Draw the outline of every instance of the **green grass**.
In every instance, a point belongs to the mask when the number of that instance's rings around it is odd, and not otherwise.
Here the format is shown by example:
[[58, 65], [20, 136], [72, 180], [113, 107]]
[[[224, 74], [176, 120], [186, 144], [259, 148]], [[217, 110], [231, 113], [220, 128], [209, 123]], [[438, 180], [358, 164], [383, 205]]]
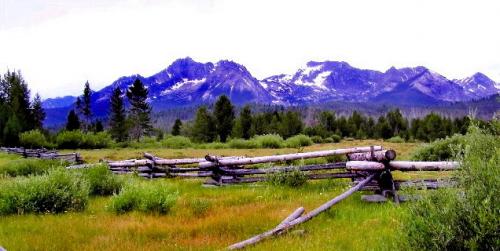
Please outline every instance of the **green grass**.
[[[349, 179], [310, 181], [298, 188], [275, 186], [264, 183], [213, 188], [202, 187], [203, 180], [171, 179], [154, 181], [163, 184], [178, 192], [177, 201], [168, 214], [160, 215], [145, 213], [137, 211], [121, 214], [117, 214], [110, 210], [112, 197], [91, 197], [87, 208], [82, 212], [71, 212], [57, 215], [47, 214], [38, 215], [34, 214], [4, 216], [0, 217], [0, 244], [8, 250], [208, 250], [218, 250], [272, 228], [298, 207], [303, 206], [308, 212], [349, 188]], [[262, 242], [249, 250], [379, 250], [410, 249], [404, 245], [400, 232], [400, 220], [407, 210], [406, 205], [396, 206], [391, 203], [381, 204], [368, 204], [360, 200], [362, 193], [356, 193], [327, 212], [293, 230], [304, 230], [303, 235], [296, 231]], [[121, 159], [140, 158], [145, 151], [167, 158], [176, 157], [199, 157], [207, 154], [260, 156], [264, 155], [297, 152], [297, 149], [284, 148], [277, 149], [108, 149], [79, 151], [88, 162], [95, 162], [100, 159]], [[322, 144], [305, 147], [302, 151], [308, 151], [380, 144], [387, 148], [395, 148], [399, 155], [397, 159], [406, 159], [418, 144], [404, 143], [396, 144], [371, 140], [354, 141], [331, 144]], [[0, 164], [9, 162], [10, 155], [0, 155]], [[140, 180], [139, 182], [150, 184], [149, 180]]]

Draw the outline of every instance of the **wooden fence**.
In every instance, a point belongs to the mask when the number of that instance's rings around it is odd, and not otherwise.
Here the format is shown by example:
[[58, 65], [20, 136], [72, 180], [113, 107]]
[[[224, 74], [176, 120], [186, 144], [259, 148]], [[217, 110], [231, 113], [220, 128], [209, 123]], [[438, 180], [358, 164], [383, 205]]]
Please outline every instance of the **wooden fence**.
[[67, 162], [79, 164], [83, 163], [83, 159], [79, 153], [75, 153], [61, 154], [54, 150], [48, 150], [43, 148], [39, 149], [13, 148], [1, 147], [0, 150], [7, 153], [20, 155], [26, 158], [52, 159], [62, 160]]

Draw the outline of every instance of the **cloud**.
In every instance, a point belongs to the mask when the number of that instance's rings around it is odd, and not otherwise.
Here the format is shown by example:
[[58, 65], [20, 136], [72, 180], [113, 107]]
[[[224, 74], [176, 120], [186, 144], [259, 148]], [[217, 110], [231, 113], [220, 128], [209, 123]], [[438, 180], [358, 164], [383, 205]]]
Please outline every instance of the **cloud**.
[[261, 78], [280, 73], [291, 73], [310, 60], [333, 60], [346, 61], [356, 67], [384, 70], [394, 65], [398, 67], [424, 65], [451, 78], [461, 78], [481, 71], [499, 81], [500, 69], [494, 66], [500, 64], [500, 34], [496, 31], [500, 18], [500, 4], [495, 1], [427, 1], [368, 0], [340, 1], [272, 1], [214, 0], [210, 1], [180, 0], [161, 1], [157, 0], [101, 1], [11, 1], [5, 0], [9, 9], [8, 16], [13, 22], [5, 22], [5, 11], [1, 13], [4, 25], [0, 31], [0, 70], [21, 69], [33, 90], [45, 97], [79, 93], [88, 79], [94, 89], [99, 89], [121, 76], [135, 74], [150, 75], [166, 67], [176, 58], [190, 56], [199, 61], [216, 61], [222, 59], [230, 59], [245, 65], [256, 77]]

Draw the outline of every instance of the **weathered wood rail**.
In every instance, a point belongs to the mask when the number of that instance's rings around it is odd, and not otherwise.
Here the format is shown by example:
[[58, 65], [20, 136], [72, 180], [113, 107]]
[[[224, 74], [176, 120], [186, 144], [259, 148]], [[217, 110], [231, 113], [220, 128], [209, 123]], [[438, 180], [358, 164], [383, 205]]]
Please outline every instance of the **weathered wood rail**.
[[0, 147], [0, 151], [6, 152], [7, 153], [20, 155], [26, 158], [52, 159], [62, 160], [67, 162], [79, 164], [83, 163], [83, 159], [79, 153], [73, 153], [61, 154], [54, 150], [50, 150], [42, 148], [40, 149], [13, 148]]

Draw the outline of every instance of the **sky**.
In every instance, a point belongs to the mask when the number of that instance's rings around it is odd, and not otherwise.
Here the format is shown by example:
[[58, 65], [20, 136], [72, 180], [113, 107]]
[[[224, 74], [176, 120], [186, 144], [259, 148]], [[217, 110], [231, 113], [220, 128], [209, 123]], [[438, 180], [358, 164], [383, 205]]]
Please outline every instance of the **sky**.
[[293, 73], [310, 61], [346, 61], [354, 67], [384, 71], [391, 67], [410, 67], [422, 65], [451, 79], [464, 78], [479, 71], [500, 83], [500, 0], [377, 0], [324, 1], [316, 0], [284, 1], [258, 0], [69, 0], [0, 0], [0, 74], [10, 70], [20, 70], [33, 93], [38, 92], [44, 98], [80, 94], [86, 81], [96, 90], [105, 87], [121, 76], [137, 74], [149, 76], [169, 66], [175, 59], [189, 56], [200, 62], [213, 62], [226, 59], [242, 64], [258, 79], [282, 73]]

